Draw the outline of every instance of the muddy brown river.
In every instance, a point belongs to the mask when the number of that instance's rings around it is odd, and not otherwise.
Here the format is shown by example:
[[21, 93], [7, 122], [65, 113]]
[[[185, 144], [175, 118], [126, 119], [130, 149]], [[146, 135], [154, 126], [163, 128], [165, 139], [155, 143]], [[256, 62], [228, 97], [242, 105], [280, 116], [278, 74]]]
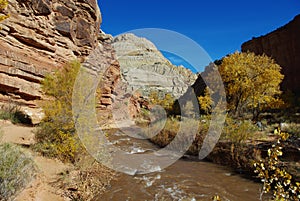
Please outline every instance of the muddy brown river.
[[[213, 195], [219, 195], [223, 201], [252, 201], [259, 200], [261, 187], [261, 184], [242, 177], [242, 175], [234, 173], [231, 169], [207, 162], [201, 161], [196, 158], [189, 157], [184, 159], [180, 159], [172, 165], [163, 170], [154, 173], [131, 176], [123, 173], [118, 173], [118, 177], [117, 180], [113, 181], [104, 194], [94, 199], [100, 201], [112, 200], [113, 201], [187, 201], [212, 200]], [[119, 133], [117, 135], [113, 135], [110, 140], [113, 143], [122, 146], [124, 150], [131, 154], [142, 154], [152, 149], [154, 150], [158, 148], [146, 140], [138, 140]]]

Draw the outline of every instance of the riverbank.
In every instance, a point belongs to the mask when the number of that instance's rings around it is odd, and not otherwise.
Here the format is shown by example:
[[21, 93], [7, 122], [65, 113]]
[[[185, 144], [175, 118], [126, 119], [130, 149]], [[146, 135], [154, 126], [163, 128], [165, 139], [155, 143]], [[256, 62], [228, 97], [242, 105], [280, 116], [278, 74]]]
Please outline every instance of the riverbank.
[[[3, 134], [2, 143], [7, 142], [17, 144], [30, 152], [38, 169], [36, 176], [32, 182], [17, 195], [16, 200], [31, 200], [29, 201], [44, 200], [48, 201], [57, 200], [90, 200], [96, 198], [99, 200], [109, 200], [110, 197], [120, 196], [117, 189], [121, 189], [129, 197], [134, 195], [137, 199], [140, 196], [146, 196], [144, 191], [146, 191], [148, 197], [154, 196], [158, 189], [162, 195], [167, 197], [175, 195], [186, 196], [197, 198], [203, 194], [209, 200], [216, 192], [224, 197], [231, 197], [235, 200], [242, 199], [244, 194], [255, 194], [256, 198], [259, 194], [259, 184], [251, 183], [251, 180], [240, 180], [241, 176], [230, 173], [229, 167], [236, 172], [240, 173], [253, 180], [253, 171], [252, 160], [263, 158], [267, 155], [267, 149], [271, 147], [273, 143], [276, 139], [275, 135], [269, 135], [269, 138], [264, 141], [249, 141], [243, 146], [233, 146], [232, 143], [221, 140], [207, 158], [208, 161], [225, 166], [223, 171], [223, 167], [195, 160], [190, 160], [182, 159], [167, 169], [148, 175], [142, 175], [128, 176], [116, 173], [96, 163], [94, 159], [88, 156], [83, 157], [78, 161], [76, 165], [62, 162], [56, 159], [44, 157], [30, 148], [35, 143], [34, 136], [34, 127], [30, 127], [15, 125], [7, 121], [1, 121], [0, 126]], [[289, 172], [293, 174], [294, 178], [298, 179], [299, 167], [299, 141], [294, 140], [285, 142], [282, 159], [285, 165], [295, 168], [288, 168]], [[212, 177], [204, 176], [202, 172], [209, 172], [216, 177], [216, 171], [220, 171], [219, 180], [232, 179], [244, 186], [228, 189], [221, 185], [217, 188], [211, 184], [211, 186], [206, 182], [216, 183]], [[138, 141], [126, 141], [118, 139], [111, 139], [119, 144], [126, 142], [126, 146], [140, 150], [149, 151], [149, 147], [139, 147]], [[199, 190], [199, 185], [206, 186], [205, 190]], [[174, 178], [177, 178], [178, 185], [173, 185]], [[131, 189], [137, 189], [139, 186], [139, 191], [134, 193]], [[288, 165], [289, 161], [294, 161], [294, 164]], [[242, 191], [241, 197], [237, 197]], [[128, 139], [127, 135], [122, 137]], [[233, 182], [228, 182], [227, 186]], [[106, 195], [101, 196], [102, 192]], [[251, 193], [248, 192], [251, 187]], [[175, 175], [179, 175], [178, 179]]]
[[[258, 175], [254, 173], [255, 169], [252, 162], [261, 160], [267, 157], [267, 153], [268, 149], [272, 147], [272, 145], [276, 143], [276, 136], [270, 136], [269, 140], [260, 141], [252, 142], [247, 142], [241, 145], [235, 145], [230, 142], [218, 142], [216, 146], [211, 153], [207, 156], [207, 160], [217, 164], [233, 168], [236, 172], [244, 174], [247, 177], [253, 179]], [[300, 152], [299, 148], [300, 140], [298, 139], [294, 139], [282, 143], [283, 151], [282, 149], [283, 154], [280, 158], [281, 163], [292, 176], [295, 180], [300, 181]]]
[[[232, 171], [232, 168], [214, 164], [210, 162], [200, 161], [197, 157], [186, 155], [173, 164], [163, 169], [156, 166], [156, 172], [142, 175], [127, 175], [123, 173], [117, 173], [117, 180], [112, 182], [112, 184], [103, 195], [95, 197], [95, 201], [112, 200], [128, 200], [135, 201], [146, 200], [153, 201], [168, 200], [181, 201], [212, 200], [213, 196], [218, 195], [224, 200], [230, 200], [234, 201], [238, 200], [249, 201], [259, 200], [261, 185], [260, 183], [244, 178]], [[130, 155], [145, 155], [153, 153], [160, 149], [159, 147], [147, 140], [143, 140], [128, 136], [118, 129], [104, 130], [112, 144], [125, 151]], [[153, 165], [146, 157], [141, 159], [145, 167], [153, 167]], [[123, 131], [128, 129], [122, 128]]]
[[[243, 121], [236, 123], [228, 121], [225, 126], [218, 142], [214, 147], [210, 154], [206, 158], [208, 161], [231, 168], [237, 172], [242, 173], [247, 177], [253, 179], [258, 175], [253, 173], [255, 169], [253, 165], [254, 163], [264, 159], [268, 156], [267, 152], [277, 141], [280, 135], [274, 134], [272, 126], [271, 124], [267, 129], [260, 130], [249, 121]], [[300, 139], [296, 133], [292, 133], [287, 140], [281, 143], [283, 155], [279, 157], [280, 165], [286, 169], [297, 181], [300, 179]], [[165, 147], [173, 141], [179, 130], [180, 121], [171, 118], [167, 120], [166, 125], [158, 134], [149, 140], [160, 147]], [[186, 154], [190, 155], [197, 156], [202, 146], [204, 139], [207, 134], [209, 125], [207, 121], [204, 120], [199, 122], [199, 128], [194, 141], [188, 150]], [[188, 133], [192, 131], [186, 130], [184, 131]]]
[[36, 176], [24, 189], [15, 196], [14, 200], [19, 201], [36, 201], [40, 200], [47, 201], [54, 201], [52, 200], [61, 201], [78, 199], [85, 200], [91, 200], [95, 195], [104, 192], [104, 191], [114, 177], [114, 173], [96, 162], [92, 158], [85, 156], [75, 164], [65, 163], [53, 158], [47, 158], [30, 148], [35, 142], [34, 129], [36, 128], [22, 125], [15, 125], [8, 121], [0, 120], [1, 135], [1, 139], [0, 143], [10, 143], [18, 145], [31, 156], [37, 168]]

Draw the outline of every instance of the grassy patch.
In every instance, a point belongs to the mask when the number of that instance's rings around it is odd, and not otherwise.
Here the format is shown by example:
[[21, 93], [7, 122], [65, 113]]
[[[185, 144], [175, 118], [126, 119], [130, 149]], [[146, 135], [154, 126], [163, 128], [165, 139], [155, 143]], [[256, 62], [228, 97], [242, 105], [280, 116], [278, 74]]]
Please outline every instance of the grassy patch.
[[73, 201], [79, 201], [92, 200], [100, 194], [104, 192], [107, 187], [114, 176], [113, 171], [105, 167], [101, 164], [95, 161], [95, 159], [90, 156], [86, 154], [81, 156], [81, 160], [77, 161], [75, 168], [62, 173], [61, 177], [56, 184], [58, 188], [65, 190], [64, 191], [64, 195]]
[[282, 129], [283, 130], [288, 133], [292, 136], [299, 138], [300, 136], [300, 123], [285, 123]]
[[21, 190], [34, 178], [36, 169], [33, 161], [31, 157], [27, 154], [22, 149], [15, 145], [6, 143], [4, 144], [0, 144], [0, 200], [8, 200], [17, 194]]
[[0, 119], [6, 120], [10, 120], [11, 122], [15, 124], [19, 123], [26, 124], [32, 124], [32, 122], [29, 116], [23, 113], [20, 109], [20, 107], [12, 103], [10, 103], [6, 105], [2, 105], [0, 108]]
[[[244, 143], [248, 140], [253, 140], [263, 138], [262, 132], [259, 131], [256, 125], [251, 122], [253, 121], [247, 120], [238, 120], [227, 117], [226, 121], [222, 132], [221, 139], [235, 144], [240, 144]], [[187, 154], [197, 155], [202, 147], [203, 141], [207, 134], [210, 124], [210, 115], [206, 115], [197, 120], [193, 119], [187, 120], [189, 121], [184, 124], [191, 125], [183, 130], [188, 134], [194, 132], [194, 128], [198, 126], [197, 135], [196, 133], [195, 139], [192, 144], [188, 149]], [[180, 119], [171, 117], [167, 119], [167, 120], [163, 128], [155, 137], [151, 138], [151, 141], [161, 147], [164, 147], [174, 140], [180, 129], [182, 123]], [[164, 123], [159, 121], [154, 124], [154, 127], [161, 127], [160, 123]]]
[[[196, 132], [195, 140], [194, 140], [192, 144], [189, 148], [187, 152], [188, 154], [197, 155], [199, 152], [202, 145], [204, 139], [207, 133], [209, 126], [209, 120], [204, 118], [200, 120], [188, 119], [183, 123], [181, 120], [176, 118], [171, 117], [169, 118], [168, 118], [163, 128], [157, 135], [150, 139], [152, 142], [160, 146], [160, 147], [164, 147], [171, 143], [172, 142], [180, 130], [180, 126], [184, 126], [185, 127], [181, 129], [187, 134], [182, 136], [183, 138], [187, 138], [192, 134]], [[178, 140], [179, 144], [174, 146], [178, 146], [178, 149], [181, 145], [182, 147], [181, 143], [185, 144], [185, 139], [182, 139]], [[161, 122], [156, 122], [153, 126], [161, 127]], [[196, 127], [198, 127], [197, 131], [195, 131]]]
[[231, 142], [236, 144], [240, 144], [246, 141], [247, 140], [255, 138], [259, 138], [262, 136], [255, 136], [255, 133], [259, 132], [257, 126], [254, 125], [251, 120], [238, 120], [227, 117], [224, 128], [223, 129], [222, 135], [222, 139], [227, 140]]

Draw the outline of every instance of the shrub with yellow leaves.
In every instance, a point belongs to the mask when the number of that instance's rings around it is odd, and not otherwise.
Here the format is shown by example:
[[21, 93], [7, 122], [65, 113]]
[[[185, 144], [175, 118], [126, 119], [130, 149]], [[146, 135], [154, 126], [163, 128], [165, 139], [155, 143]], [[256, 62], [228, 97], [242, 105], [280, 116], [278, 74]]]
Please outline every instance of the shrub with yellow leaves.
[[213, 196], [212, 200], [215, 201], [221, 201], [221, 200], [220, 196], [216, 195], [214, 196]]
[[48, 156], [61, 158], [59, 159], [74, 162], [76, 154], [82, 146], [75, 131], [75, 125], [72, 112], [72, 97], [73, 87], [78, 72], [80, 68], [80, 63], [76, 61], [68, 63], [61, 69], [53, 74], [47, 75], [42, 83], [42, 88], [45, 94], [49, 96], [49, 100], [42, 105], [45, 115], [45, 117], [41, 123], [36, 133], [37, 144], [36, 148], [44, 154]]
[[264, 161], [260, 160], [259, 162], [254, 162], [255, 171], [263, 183], [263, 187], [261, 195], [261, 200], [264, 193], [272, 192], [273, 196], [273, 200], [279, 201], [298, 200], [300, 199], [300, 183], [293, 181], [292, 175], [287, 172], [285, 168], [281, 164], [279, 158], [283, 154], [282, 149], [282, 144], [281, 146], [282, 141], [286, 141], [289, 136], [287, 133], [284, 133], [279, 130], [278, 134], [280, 138], [277, 141], [272, 147], [273, 148], [268, 149], [268, 157]]
[[199, 96], [198, 98], [199, 106], [200, 104], [200, 109], [204, 111], [206, 114], [210, 113], [213, 105], [213, 101], [210, 95], [211, 93], [209, 88], [207, 86], [204, 91], [204, 95], [203, 96]]
[[159, 105], [163, 107], [166, 111], [166, 112], [170, 112], [172, 110], [174, 103], [175, 100], [171, 93], [166, 93], [162, 95], [157, 92], [158, 91], [152, 90], [149, 94], [148, 98], [151, 105]]

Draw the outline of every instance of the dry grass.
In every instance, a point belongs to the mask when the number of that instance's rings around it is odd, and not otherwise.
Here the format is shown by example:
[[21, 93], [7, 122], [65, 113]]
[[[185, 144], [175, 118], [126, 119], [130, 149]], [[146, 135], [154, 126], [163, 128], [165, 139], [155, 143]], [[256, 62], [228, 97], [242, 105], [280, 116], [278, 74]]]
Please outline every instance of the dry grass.
[[36, 168], [32, 157], [19, 147], [11, 144], [6, 143], [4, 144], [0, 144], [0, 200], [10, 200], [19, 192], [31, 181], [32, 181], [35, 176]]
[[32, 124], [32, 122], [29, 116], [28, 116], [22, 112], [20, 107], [16, 104], [11, 102], [9, 104], [0, 106], [0, 119], [6, 120], [10, 120], [11, 122], [15, 124], [19, 123], [24, 124]]
[[245, 142], [247, 140], [257, 138], [262, 136], [255, 136], [255, 133], [258, 133], [258, 128], [257, 126], [253, 124], [251, 120], [238, 120], [227, 117], [224, 128], [223, 127], [222, 138], [223, 139], [236, 144], [240, 144]]
[[80, 161], [77, 161], [76, 166], [74, 169], [63, 173], [61, 177], [57, 183], [56, 182], [57, 187], [63, 190], [64, 194], [63, 196], [73, 201], [80, 201], [93, 200], [97, 196], [105, 191], [106, 188], [109, 184], [111, 180], [115, 177], [115, 173], [111, 170], [98, 163], [95, 159], [88, 155], [82, 155]]
[[[180, 125], [185, 127], [181, 130], [184, 130], [185, 134], [184, 132], [183, 138], [187, 138], [191, 136], [196, 130], [196, 135], [194, 140], [192, 144], [190, 146], [187, 152], [187, 154], [197, 155], [201, 149], [202, 143], [208, 131], [209, 126], [209, 122], [208, 119], [197, 120], [193, 119], [189, 119], [185, 120], [185, 123], [182, 123], [179, 119], [170, 117], [172, 118], [168, 118], [164, 127], [163, 130], [154, 137], [150, 139], [151, 141], [161, 147], [165, 147], [166, 146], [172, 142], [178, 133], [180, 129]], [[179, 142], [185, 144], [186, 139], [180, 139]], [[157, 122], [154, 126], [156, 126], [160, 127], [161, 122]], [[183, 144], [177, 144], [179, 145], [174, 145], [176, 146], [180, 149], [182, 145]]]

